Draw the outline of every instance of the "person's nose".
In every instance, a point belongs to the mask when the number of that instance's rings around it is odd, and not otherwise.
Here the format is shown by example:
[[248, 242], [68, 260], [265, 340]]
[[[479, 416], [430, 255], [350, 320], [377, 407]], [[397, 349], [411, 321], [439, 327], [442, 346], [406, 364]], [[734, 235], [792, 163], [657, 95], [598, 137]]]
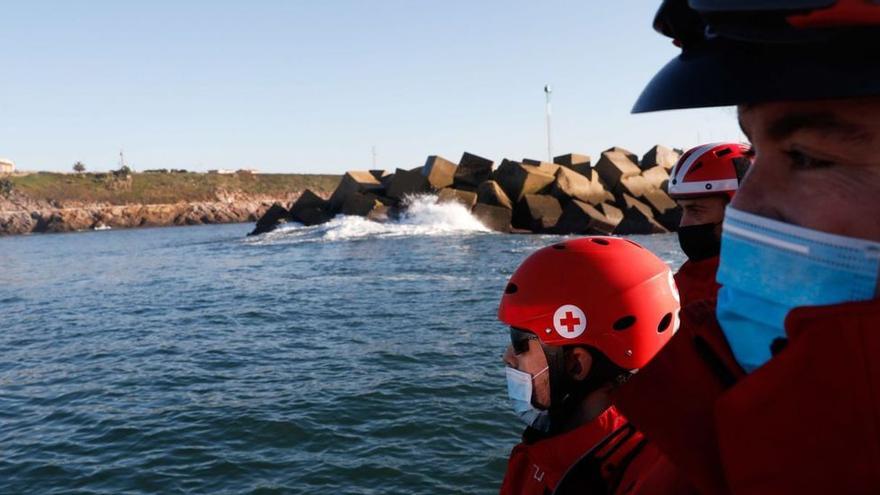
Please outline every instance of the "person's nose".
[[514, 354], [511, 346], [509, 344], [502, 356], [502, 360], [506, 366], [509, 366], [513, 368], [517, 368], [518, 362]]

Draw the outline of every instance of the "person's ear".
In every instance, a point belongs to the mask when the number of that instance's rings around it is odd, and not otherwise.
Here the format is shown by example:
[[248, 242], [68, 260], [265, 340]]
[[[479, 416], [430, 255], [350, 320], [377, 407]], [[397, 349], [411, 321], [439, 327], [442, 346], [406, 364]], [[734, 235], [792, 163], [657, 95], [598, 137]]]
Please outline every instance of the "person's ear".
[[570, 352], [566, 353], [566, 370], [570, 377], [576, 381], [584, 381], [588, 375], [591, 369], [593, 360], [591, 355], [585, 348], [579, 347], [575, 347], [570, 350]]

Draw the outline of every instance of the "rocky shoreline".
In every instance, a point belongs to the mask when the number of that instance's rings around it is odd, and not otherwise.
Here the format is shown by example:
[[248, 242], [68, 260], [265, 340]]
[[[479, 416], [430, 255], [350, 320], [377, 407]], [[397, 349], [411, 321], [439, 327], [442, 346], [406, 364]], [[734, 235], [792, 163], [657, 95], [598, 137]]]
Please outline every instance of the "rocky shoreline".
[[300, 192], [289, 193], [281, 197], [249, 196], [239, 194], [214, 201], [181, 202], [170, 204], [127, 204], [121, 205], [71, 202], [65, 203], [33, 199], [14, 192], [6, 197], [0, 197], [0, 236], [36, 233], [57, 233], [110, 228], [115, 229], [128, 228], [254, 222], [262, 216], [275, 204], [289, 204], [299, 198]]

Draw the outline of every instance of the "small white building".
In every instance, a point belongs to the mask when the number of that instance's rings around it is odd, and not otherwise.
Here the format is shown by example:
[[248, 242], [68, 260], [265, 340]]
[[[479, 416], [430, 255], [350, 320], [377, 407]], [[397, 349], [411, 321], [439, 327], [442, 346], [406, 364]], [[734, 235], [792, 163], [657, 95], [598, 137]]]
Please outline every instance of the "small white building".
[[212, 169], [207, 171], [210, 174], [227, 175], [231, 175], [235, 174], [235, 170], [223, 169]]
[[13, 161], [5, 158], [0, 158], [0, 174], [7, 173], [12, 173], [15, 169], [15, 165]]

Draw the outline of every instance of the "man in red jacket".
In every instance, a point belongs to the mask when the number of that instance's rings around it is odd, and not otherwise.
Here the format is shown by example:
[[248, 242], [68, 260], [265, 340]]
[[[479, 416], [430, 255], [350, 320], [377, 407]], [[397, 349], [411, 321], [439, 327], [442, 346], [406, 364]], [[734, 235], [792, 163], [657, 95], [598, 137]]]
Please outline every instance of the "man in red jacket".
[[681, 247], [688, 259], [674, 276], [683, 304], [704, 299], [715, 299], [719, 286], [716, 279], [721, 243], [721, 228], [725, 210], [737, 189], [750, 163], [750, 147], [737, 143], [713, 143], [695, 147], [683, 154], [671, 171], [668, 188], [669, 196], [682, 207], [682, 216], [677, 233]]
[[854, 0], [781, 0], [770, 2], [745, 2], [741, 0], [666, 0], [658, 13], [654, 26], [681, 46], [683, 53], [657, 74], [636, 103], [635, 112], [737, 104], [740, 122], [756, 153], [749, 171], [728, 209], [723, 227], [717, 308], [702, 301], [682, 311], [682, 328], [657, 357], [617, 392], [616, 404], [645, 435], [658, 445], [704, 494], [880, 493], [880, 301], [878, 295], [880, 264], [880, 47], [880, 3]]
[[501, 494], [533, 494], [583, 492], [595, 494], [628, 493], [682, 493], [688, 487], [657, 449], [646, 441], [611, 404], [611, 391], [635, 370], [645, 365], [675, 332], [678, 324], [679, 301], [669, 268], [652, 253], [631, 241], [608, 237], [588, 237], [560, 243], [537, 251], [523, 262], [510, 279], [499, 307], [499, 319], [510, 327], [511, 343], [504, 356], [509, 394], [514, 411], [527, 426], [521, 443], [513, 449], [501, 490]]

